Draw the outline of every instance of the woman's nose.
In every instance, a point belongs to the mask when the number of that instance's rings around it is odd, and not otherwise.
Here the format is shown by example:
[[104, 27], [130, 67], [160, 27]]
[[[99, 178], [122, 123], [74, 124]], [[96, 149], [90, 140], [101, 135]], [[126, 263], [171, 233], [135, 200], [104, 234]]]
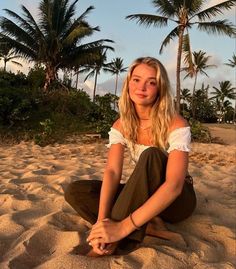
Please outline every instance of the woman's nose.
[[146, 82], [140, 82], [139, 89], [141, 91], [145, 91], [146, 89]]

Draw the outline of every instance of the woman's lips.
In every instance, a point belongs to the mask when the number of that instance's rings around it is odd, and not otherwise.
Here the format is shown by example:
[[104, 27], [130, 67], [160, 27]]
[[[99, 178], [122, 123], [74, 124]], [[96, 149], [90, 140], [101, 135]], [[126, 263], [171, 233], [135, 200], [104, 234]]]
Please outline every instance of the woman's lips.
[[137, 97], [141, 98], [145, 98], [147, 96], [143, 94], [136, 94]]

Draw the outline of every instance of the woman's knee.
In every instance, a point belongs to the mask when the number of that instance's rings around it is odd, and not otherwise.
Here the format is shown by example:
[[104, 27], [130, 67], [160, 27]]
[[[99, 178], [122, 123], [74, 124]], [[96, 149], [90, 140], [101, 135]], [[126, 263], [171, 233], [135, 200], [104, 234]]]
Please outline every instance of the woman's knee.
[[163, 162], [166, 162], [167, 161], [167, 157], [165, 153], [160, 149], [156, 147], [150, 147], [146, 149], [141, 153], [139, 160], [140, 159], [142, 162], [151, 158], [152, 159], [157, 160], [157, 159]]
[[87, 192], [88, 190], [89, 184], [85, 181], [79, 180], [81, 181], [75, 181], [69, 184], [66, 189], [64, 194], [65, 200], [69, 203], [76, 198], [78, 200], [80, 198], [81, 194]]
[[74, 182], [73, 182], [69, 184], [65, 190], [64, 195], [65, 200], [66, 200], [69, 204], [71, 200], [73, 195], [72, 192], [73, 194], [73, 187], [74, 183], [73, 185]]

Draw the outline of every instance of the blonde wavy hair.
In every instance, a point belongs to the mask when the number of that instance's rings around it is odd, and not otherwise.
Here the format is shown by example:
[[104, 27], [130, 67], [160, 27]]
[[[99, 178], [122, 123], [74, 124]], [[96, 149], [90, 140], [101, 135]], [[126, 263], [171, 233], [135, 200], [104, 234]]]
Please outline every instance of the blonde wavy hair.
[[165, 68], [160, 61], [155, 58], [149, 57], [143, 57], [135, 60], [131, 65], [124, 83], [121, 96], [119, 101], [119, 105], [120, 117], [122, 128], [124, 135], [134, 145], [137, 141], [138, 130], [140, 125], [139, 118], [136, 112], [134, 104], [129, 95], [129, 82], [131, 78], [133, 71], [137, 66], [141, 64], [145, 64], [152, 67], [156, 70], [156, 78], [158, 90], [158, 95], [152, 107], [150, 116], [151, 120], [151, 124], [152, 144], [163, 149], [166, 149], [168, 145], [167, 140], [169, 127], [172, 120], [176, 112], [171, 92], [170, 84], [166, 69]]

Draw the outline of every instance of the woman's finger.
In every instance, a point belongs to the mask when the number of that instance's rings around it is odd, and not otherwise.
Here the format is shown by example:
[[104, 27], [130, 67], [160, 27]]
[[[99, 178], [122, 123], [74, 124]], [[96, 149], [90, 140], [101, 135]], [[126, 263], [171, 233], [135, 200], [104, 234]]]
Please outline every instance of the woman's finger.
[[95, 232], [91, 232], [87, 238], [86, 241], [88, 242], [97, 238], [102, 238], [103, 237], [104, 238], [105, 237], [104, 233], [100, 232], [102, 231], [97, 231]]

